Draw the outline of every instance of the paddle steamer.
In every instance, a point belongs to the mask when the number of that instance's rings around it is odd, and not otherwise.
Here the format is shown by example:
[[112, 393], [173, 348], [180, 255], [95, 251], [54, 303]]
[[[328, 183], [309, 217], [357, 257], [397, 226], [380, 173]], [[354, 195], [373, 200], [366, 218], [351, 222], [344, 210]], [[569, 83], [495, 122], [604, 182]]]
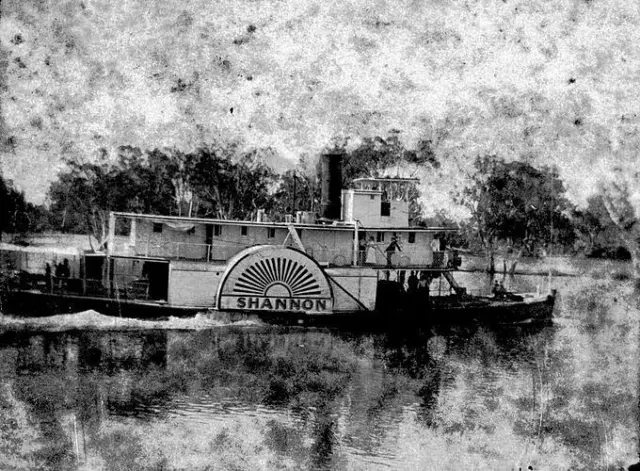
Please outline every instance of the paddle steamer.
[[[209, 311], [258, 314], [265, 318], [303, 323], [320, 320], [393, 318], [394, 312], [409, 311], [420, 318], [468, 318], [476, 311], [490, 318], [492, 306], [500, 308], [503, 316], [513, 310], [515, 320], [529, 316], [548, 317], [553, 307], [553, 296], [518, 300], [515, 304], [503, 299], [497, 304], [489, 299], [469, 296], [452, 275], [460, 265], [458, 254], [444, 245], [445, 234], [456, 229], [441, 227], [418, 227], [409, 224], [409, 190], [418, 180], [407, 178], [361, 178], [354, 181], [351, 189], [341, 189], [341, 155], [322, 155], [322, 190], [321, 213], [301, 212], [284, 216], [283, 221], [273, 222], [263, 210], [251, 221], [193, 218], [117, 212], [110, 213], [109, 232], [104, 251], [96, 253], [72, 252], [52, 255], [42, 251], [3, 248], [3, 257], [12, 259], [15, 276], [4, 276], [4, 304], [14, 312], [42, 315], [91, 309], [110, 314], [140, 317], [161, 317]], [[54, 268], [64, 259], [68, 260], [68, 273], [57, 277]], [[129, 231], [125, 238], [115, 233], [124, 227]], [[442, 280], [447, 287], [443, 293]]]

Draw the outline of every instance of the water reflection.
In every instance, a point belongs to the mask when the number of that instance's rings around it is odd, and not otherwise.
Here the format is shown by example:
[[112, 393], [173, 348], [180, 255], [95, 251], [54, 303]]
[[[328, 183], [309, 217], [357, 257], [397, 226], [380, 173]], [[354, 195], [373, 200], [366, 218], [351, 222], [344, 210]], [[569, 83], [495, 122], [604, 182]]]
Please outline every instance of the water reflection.
[[[69, 469], [77, 464], [77, 454], [86, 447], [86, 436], [98, 431], [103, 420], [112, 411], [118, 412], [128, 410], [153, 399], [153, 394], [147, 390], [142, 394], [136, 395], [136, 386], [132, 388], [118, 386], [118, 379], [130, 379], [124, 384], [137, 385], [154, 365], [161, 368], [166, 366], [167, 332], [156, 332], [135, 336], [113, 333], [97, 334], [80, 332], [73, 334], [3, 334], [0, 361], [2, 365], [2, 399], [5, 413], [10, 415], [18, 413], [23, 423], [8, 435], [20, 444], [20, 435], [25, 433], [35, 440], [30, 440], [33, 450], [26, 455], [27, 462], [45, 469]], [[11, 417], [16, 424], [19, 417]], [[24, 469], [32, 469], [31, 464]]]
[[6, 332], [0, 336], [0, 414], [1, 424], [0, 459], [18, 469], [386, 469], [526, 469], [530, 464], [536, 469], [615, 469], [636, 459], [638, 430], [637, 365], [627, 359], [638, 358], [638, 309], [632, 292], [588, 280], [588, 292], [567, 280], [555, 327], [486, 328], [478, 326], [428, 329], [400, 334], [369, 334], [287, 328], [222, 328], [199, 331], [88, 331], [25, 333]]
[[[640, 366], [637, 370], [637, 398], [636, 421], [637, 428], [636, 432], [637, 448], [637, 452], [636, 456], [640, 458]], [[640, 281], [636, 281], [634, 288], [634, 292], [636, 301], [635, 305], [636, 311], [640, 313]], [[635, 360], [636, 364], [640, 365], [640, 322], [636, 327], [636, 341], [639, 348], [636, 357], [631, 360], [631, 361]], [[640, 459], [638, 461], [629, 466], [628, 471], [640, 471]]]

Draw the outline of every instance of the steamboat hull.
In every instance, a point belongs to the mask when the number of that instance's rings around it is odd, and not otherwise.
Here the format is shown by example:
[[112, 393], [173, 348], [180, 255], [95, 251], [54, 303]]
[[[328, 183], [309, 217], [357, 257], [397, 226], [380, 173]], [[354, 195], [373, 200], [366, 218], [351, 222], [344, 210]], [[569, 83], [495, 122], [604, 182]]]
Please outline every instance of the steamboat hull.
[[77, 313], [89, 310], [93, 310], [106, 315], [144, 319], [159, 319], [173, 317], [188, 317], [207, 310], [202, 308], [172, 306], [165, 303], [145, 302], [137, 300], [127, 300], [103, 297], [96, 297], [68, 294], [49, 293], [33, 291], [14, 290], [3, 294], [2, 299], [2, 313], [23, 317], [42, 317], [56, 315]]
[[[232, 322], [257, 318], [268, 324], [332, 327], [402, 329], [413, 326], [478, 323], [483, 324], [506, 324], [551, 323], [556, 298], [555, 294], [516, 301], [500, 301], [482, 297], [459, 299], [453, 296], [418, 300], [404, 296], [386, 303], [387, 308], [383, 310], [344, 312], [335, 312], [328, 314], [309, 313], [302, 311], [289, 312], [271, 311], [246, 311], [240, 310], [220, 311], [205, 307], [173, 306], [166, 303], [64, 294], [48, 293], [32, 290], [13, 290], [2, 293], [2, 313], [21, 317], [40, 317], [81, 312], [88, 310], [94, 310], [110, 316], [140, 319], [159, 320], [175, 317], [192, 317], [199, 313], [208, 313]], [[392, 303], [397, 308], [391, 309]]]

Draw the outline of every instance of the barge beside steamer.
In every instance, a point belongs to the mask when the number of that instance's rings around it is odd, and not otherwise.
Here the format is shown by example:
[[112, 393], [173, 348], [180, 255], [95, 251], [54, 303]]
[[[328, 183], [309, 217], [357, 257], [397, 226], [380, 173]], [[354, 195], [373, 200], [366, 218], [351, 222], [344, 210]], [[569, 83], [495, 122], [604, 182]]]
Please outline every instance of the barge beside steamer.
[[[441, 227], [416, 227], [409, 224], [409, 191], [417, 179], [395, 178], [363, 178], [353, 181], [354, 189], [341, 189], [341, 155], [323, 155], [322, 207], [321, 218], [307, 211], [286, 216], [284, 222], [269, 221], [261, 210], [253, 221], [190, 218], [116, 212], [110, 213], [106, 251], [98, 253], [47, 253], [45, 249], [21, 248], [4, 244], [0, 249], [4, 264], [0, 309], [5, 313], [42, 316], [93, 309], [105, 314], [146, 318], [193, 315], [199, 312], [216, 311], [230, 312], [235, 319], [253, 313], [267, 321], [310, 324], [330, 324], [348, 321], [363, 326], [380, 322], [395, 323], [400, 312], [404, 318], [422, 322], [527, 322], [551, 319], [556, 294], [489, 297], [471, 296], [455, 280], [454, 273], [460, 266], [459, 254], [443, 246], [443, 235], [453, 229]], [[52, 266], [69, 259], [69, 276], [54, 276]], [[127, 237], [116, 237], [116, 227], [129, 227]], [[445, 283], [448, 289], [431, 292], [430, 285]]]

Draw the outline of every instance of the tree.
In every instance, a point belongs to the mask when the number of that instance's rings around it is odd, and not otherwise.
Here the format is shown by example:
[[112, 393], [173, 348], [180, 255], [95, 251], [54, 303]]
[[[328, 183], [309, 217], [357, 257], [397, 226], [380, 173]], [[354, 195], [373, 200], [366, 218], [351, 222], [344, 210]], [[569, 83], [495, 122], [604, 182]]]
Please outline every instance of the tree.
[[[415, 150], [406, 149], [400, 141], [398, 133], [392, 131], [387, 138], [378, 137], [372, 138], [365, 138], [359, 146], [350, 152], [345, 153], [343, 160], [343, 187], [348, 188], [354, 179], [364, 177], [379, 177], [386, 173], [395, 171], [408, 164], [423, 166], [429, 165], [437, 169], [439, 165], [429, 141], [421, 141]], [[398, 169], [392, 169], [395, 165]]]
[[197, 207], [202, 216], [215, 217], [226, 219], [243, 219], [248, 218], [260, 208], [266, 208], [270, 199], [269, 193], [274, 181], [275, 175], [269, 167], [260, 161], [255, 153], [239, 153], [235, 145], [225, 147], [213, 146], [203, 147], [185, 156], [186, 181], [192, 189], [197, 199]]
[[241, 156], [238, 162], [231, 163], [227, 174], [229, 181], [228, 185], [224, 188], [224, 197], [222, 207], [226, 207], [222, 214], [223, 218], [236, 219], [251, 218], [257, 210], [263, 208], [267, 209], [271, 199], [270, 191], [274, 184], [275, 175], [269, 167], [258, 159], [256, 154], [252, 152]]
[[629, 169], [625, 172], [620, 167], [615, 173], [620, 173], [619, 178], [611, 180], [604, 184], [601, 190], [603, 202], [611, 218], [620, 231], [621, 236], [631, 255], [635, 279], [640, 281], [640, 205], [637, 186], [640, 181], [640, 172]]
[[114, 185], [112, 172], [107, 164], [82, 163], [77, 161], [67, 161], [68, 171], [60, 174], [58, 179], [52, 183], [49, 192], [49, 197], [51, 201], [51, 210], [56, 225], [62, 230], [68, 232], [92, 234], [98, 241], [105, 241], [107, 234], [108, 211], [113, 208], [112, 204], [119, 199], [112, 194], [122, 188], [121, 184]]
[[283, 219], [283, 215], [287, 214], [291, 214], [297, 211], [315, 211], [320, 200], [320, 191], [317, 181], [317, 175], [310, 175], [305, 159], [301, 158], [295, 169], [286, 171], [277, 177], [278, 185], [271, 198], [270, 209], [272, 216], [275, 220]]
[[5, 233], [10, 233], [16, 235], [26, 234], [32, 227], [32, 216], [36, 213], [36, 208], [26, 201], [23, 193], [15, 189], [12, 182], [5, 180], [0, 172], [0, 234]]
[[192, 202], [192, 196], [186, 183], [188, 171], [185, 167], [188, 159], [186, 155], [174, 149], [154, 149], [150, 151], [142, 152], [139, 148], [119, 147], [118, 166], [114, 178], [124, 185], [129, 185], [128, 195], [121, 195], [126, 201], [119, 205], [127, 207], [129, 211], [147, 213], [169, 215], [175, 214], [182, 215], [185, 206], [189, 206]]
[[532, 254], [541, 246], [549, 246], [556, 243], [568, 243], [571, 238], [571, 224], [564, 212], [570, 208], [568, 201], [564, 196], [565, 189], [555, 170], [548, 167], [536, 168], [524, 162], [505, 162], [495, 156], [477, 157], [475, 164], [475, 172], [472, 184], [463, 190], [460, 200], [470, 210], [477, 235], [488, 253], [490, 260], [489, 271], [495, 270], [492, 264], [498, 242], [503, 242], [519, 255], [526, 252]]
[[581, 250], [588, 255], [595, 256], [617, 256], [621, 250], [621, 244], [625, 244], [620, 235], [619, 230], [611, 218], [609, 212], [605, 205], [603, 195], [595, 195], [587, 199], [587, 207], [583, 209], [577, 209], [572, 213], [571, 218]]
[[52, 183], [49, 190], [52, 217], [56, 226], [66, 232], [85, 233], [93, 236], [103, 244], [107, 236], [108, 212], [113, 211], [136, 212], [156, 212], [162, 215], [172, 208], [172, 189], [170, 180], [166, 181], [171, 170], [164, 170], [171, 162], [164, 153], [153, 151], [149, 160], [137, 148], [121, 147], [115, 164], [108, 161], [105, 154], [98, 162], [85, 162], [71, 159], [66, 161], [67, 170], [59, 175], [57, 180]]
[[233, 145], [225, 147], [204, 147], [186, 154], [173, 149], [156, 149], [144, 152], [137, 148], [126, 146], [119, 147], [116, 163], [110, 163], [106, 158], [96, 163], [68, 160], [67, 168], [50, 187], [49, 196], [52, 203], [51, 209], [56, 219], [57, 226], [63, 230], [90, 234], [100, 241], [105, 241], [109, 211], [117, 211], [186, 216], [198, 215], [242, 219], [250, 216], [257, 208], [268, 207], [270, 200], [269, 192], [273, 186], [274, 173], [256, 157], [256, 153], [237, 153], [237, 147]]

